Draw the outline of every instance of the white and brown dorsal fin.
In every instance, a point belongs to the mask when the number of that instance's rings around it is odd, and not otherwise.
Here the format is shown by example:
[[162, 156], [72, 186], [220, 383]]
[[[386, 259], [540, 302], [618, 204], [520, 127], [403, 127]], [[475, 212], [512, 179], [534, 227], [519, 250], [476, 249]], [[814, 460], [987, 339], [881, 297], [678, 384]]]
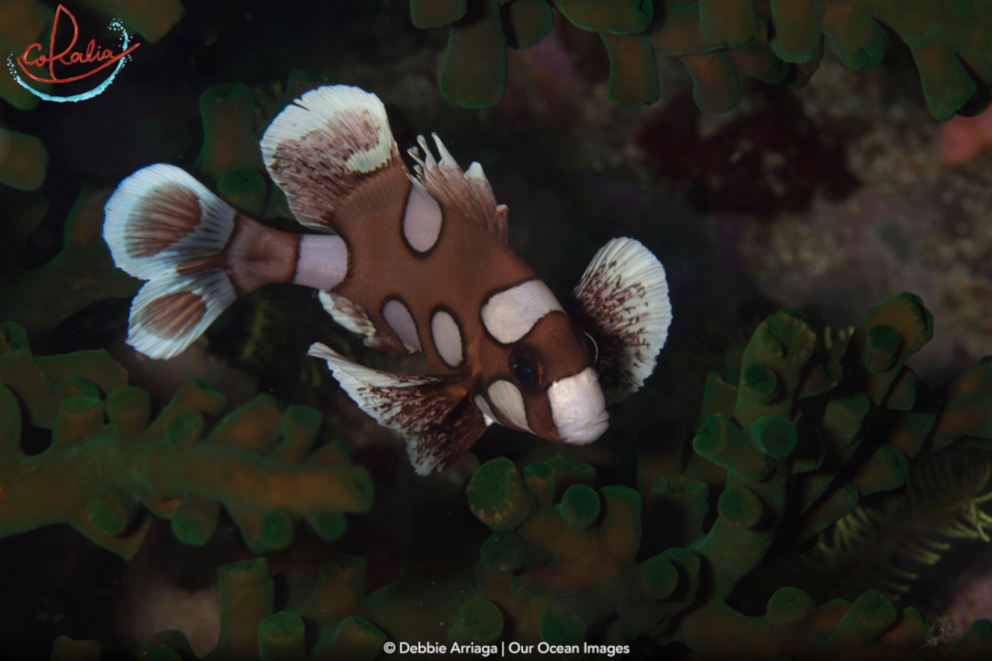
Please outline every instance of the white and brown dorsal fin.
[[412, 147], [407, 151], [417, 163], [415, 169], [417, 178], [427, 192], [442, 205], [453, 207], [469, 218], [481, 224], [503, 243], [507, 244], [507, 224], [508, 210], [505, 205], [497, 205], [493, 191], [479, 163], [474, 161], [467, 171], [463, 171], [448, 151], [436, 133], [431, 133], [441, 160], [435, 160], [423, 136], [417, 136], [418, 143], [423, 151], [423, 157], [417, 147]]
[[471, 400], [466, 379], [449, 376], [417, 376], [388, 373], [365, 367], [349, 361], [323, 344], [317, 343], [310, 347], [308, 355], [325, 360], [341, 386], [363, 411], [376, 419], [382, 425], [401, 432], [406, 439], [408, 454], [417, 473], [424, 476], [435, 470], [441, 470], [452, 463], [472, 446], [485, 431], [486, 425], [482, 414]]
[[612, 239], [597, 252], [574, 291], [566, 307], [572, 320], [590, 335], [596, 343], [598, 352], [596, 367], [607, 402], [617, 402], [639, 389], [655, 367], [657, 355], [665, 343], [672, 316], [664, 268], [654, 255], [638, 241], [628, 238]]
[[[335, 218], [343, 201], [365, 182], [394, 167], [405, 169], [390, 129], [384, 106], [376, 95], [351, 86], [335, 85], [311, 90], [285, 108], [270, 124], [260, 143], [265, 164], [273, 180], [285, 193], [290, 209], [301, 224], [317, 230], [335, 230]], [[395, 205], [401, 209], [407, 191], [397, 189]]]

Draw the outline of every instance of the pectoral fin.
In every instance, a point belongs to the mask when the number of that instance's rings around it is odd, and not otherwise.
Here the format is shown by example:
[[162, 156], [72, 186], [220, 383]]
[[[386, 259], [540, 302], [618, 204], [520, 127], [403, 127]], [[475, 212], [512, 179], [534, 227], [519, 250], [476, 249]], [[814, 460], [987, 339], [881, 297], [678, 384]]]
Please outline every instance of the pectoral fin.
[[369, 347], [386, 351], [410, 352], [398, 339], [380, 332], [371, 320], [366, 310], [360, 305], [344, 297], [329, 291], [321, 291], [318, 296], [321, 303], [324, 308], [338, 324], [353, 332], [365, 336], [364, 344]]
[[654, 369], [657, 355], [665, 343], [672, 316], [664, 268], [654, 255], [638, 241], [628, 238], [613, 239], [597, 252], [566, 305], [570, 318], [593, 338], [599, 351], [596, 366], [600, 384], [608, 403], [620, 401], [640, 388]]
[[475, 443], [485, 430], [486, 426], [483, 416], [471, 399], [467, 381], [458, 377], [407, 375], [382, 372], [349, 361], [323, 344], [317, 343], [310, 347], [309, 355], [325, 360], [342, 387], [364, 412], [373, 417], [382, 425], [398, 431], [406, 438], [408, 454], [417, 473], [425, 476], [434, 470], [441, 470], [452, 463]]

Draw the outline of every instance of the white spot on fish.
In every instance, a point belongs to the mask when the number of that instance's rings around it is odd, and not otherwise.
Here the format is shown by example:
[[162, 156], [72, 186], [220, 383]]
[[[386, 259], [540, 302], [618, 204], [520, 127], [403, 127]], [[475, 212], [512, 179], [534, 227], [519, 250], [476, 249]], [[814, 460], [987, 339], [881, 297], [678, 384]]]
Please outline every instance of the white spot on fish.
[[454, 368], [462, 363], [464, 353], [462, 336], [458, 325], [452, 316], [444, 310], [439, 310], [433, 316], [431, 322], [431, 331], [435, 348], [442, 359], [448, 366]]
[[505, 380], [497, 380], [489, 386], [488, 391], [489, 397], [494, 406], [513, 424], [519, 428], [534, 434], [527, 422], [526, 409], [522, 394], [514, 384]]
[[540, 279], [527, 281], [490, 296], [481, 309], [481, 317], [488, 332], [498, 341], [504, 344], [511, 344], [523, 338], [541, 318], [554, 311], [563, 311], [562, 307], [548, 287]]
[[391, 299], [383, 306], [382, 313], [383, 318], [410, 353], [422, 350], [417, 331], [417, 327], [407, 307], [400, 301], [396, 299]]
[[408, 198], [402, 226], [405, 239], [414, 250], [422, 253], [431, 249], [435, 244], [440, 234], [442, 223], [442, 212], [437, 202], [422, 188], [424, 187], [414, 179]]

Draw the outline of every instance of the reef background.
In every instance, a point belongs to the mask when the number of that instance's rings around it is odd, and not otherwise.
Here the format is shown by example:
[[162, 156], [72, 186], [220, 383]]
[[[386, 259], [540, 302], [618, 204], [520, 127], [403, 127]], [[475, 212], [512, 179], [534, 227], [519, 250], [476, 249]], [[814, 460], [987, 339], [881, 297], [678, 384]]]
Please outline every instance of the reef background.
[[[920, 377], [937, 386], [992, 352], [992, 216], [992, 154], [974, 131], [970, 153], [955, 150], [955, 129], [967, 132], [975, 120], [936, 121], [929, 115], [909, 50], [891, 38], [882, 65], [865, 73], [847, 70], [828, 47], [818, 70], [803, 90], [748, 81], [739, 107], [724, 114], [703, 114], [693, 104], [690, 77], [678, 61], [659, 56], [660, 100], [638, 109], [620, 108], [607, 98], [608, 59], [597, 34], [578, 30], [560, 18], [538, 47], [509, 53], [507, 91], [492, 109], [466, 110], [447, 102], [438, 89], [446, 31], [415, 29], [407, 1], [274, 3], [217, 1], [185, 4], [185, 17], [157, 41], [144, 43], [105, 94], [82, 103], [0, 108], [4, 128], [41, 138], [49, 157], [44, 183], [36, 193], [0, 187], [4, 231], [31, 227], [5, 259], [3, 286], [24, 286], [17, 278], [61, 255], [65, 226], [81, 194], [95, 198], [138, 167], [168, 161], [217, 181], [207, 157], [213, 130], [201, 96], [214, 85], [240, 83], [252, 90], [251, 127], [264, 126], [286, 93], [293, 69], [374, 92], [387, 104], [400, 150], [435, 130], [462, 165], [481, 162], [500, 202], [510, 206], [510, 244], [561, 297], [568, 293], [597, 248], [613, 236], [634, 236], [655, 252], [668, 271], [674, 316], [669, 342], [647, 387], [612, 414], [617, 433], [632, 436], [655, 424], [695, 426], [707, 370], [722, 368], [724, 351], [746, 339], [761, 319], [783, 306], [801, 307], [817, 328], [843, 329], [858, 323], [866, 311], [904, 290], [920, 294], [935, 318], [934, 340], [910, 364]], [[267, 555], [272, 570], [314, 566], [329, 548], [366, 557], [371, 591], [399, 574], [412, 531], [451, 517], [464, 518], [464, 535], [434, 540], [445, 553], [472, 555], [489, 533], [469, 515], [460, 492], [473, 469], [492, 456], [537, 457], [554, 452], [541, 441], [494, 429], [448, 473], [421, 480], [412, 474], [400, 440], [361, 414], [304, 351], [311, 341], [324, 341], [382, 366], [419, 369], [418, 362], [375, 353], [331, 323], [310, 293], [266, 288], [230, 309], [188, 355], [165, 366], [137, 357], [122, 342], [133, 285], [106, 269], [94, 302], [49, 328], [43, 321], [50, 298], [15, 303], [7, 288], [2, 317], [27, 325], [36, 356], [105, 348], [162, 404], [188, 376], [204, 377], [228, 395], [228, 411], [259, 393], [324, 411], [324, 426], [353, 449], [352, 461], [369, 468], [377, 494], [371, 513], [348, 517], [348, 533], [331, 546], [302, 529], [290, 549]], [[152, 632], [182, 627], [200, 654], [212, 647], [217, 619], [216, 567], [252, 556], [231, 521], [222, 519], [215, 536], [199, 549], [176, 542], [166, 522], [156, 519], [138, 555], [128, 563], [62, 525], [0, 539], [0, 570], [6, 598], [0, 601], [3, 647], [43, 659], [58, 635], [102, 640], [105, 659], [133, 657], [137, 642]], [[979, 589], [989, 582], [988, 546], [964, 540], [924, 574], [900, 603], [959, 624], [992, 615], [992, 600]], [[277, 199], [269, 198], [264, 216], [285, 218]], [[79, 8], [81, 25], [100, 20]], [[69, 286], [58, 294], [70, 300], [80, 295]]]

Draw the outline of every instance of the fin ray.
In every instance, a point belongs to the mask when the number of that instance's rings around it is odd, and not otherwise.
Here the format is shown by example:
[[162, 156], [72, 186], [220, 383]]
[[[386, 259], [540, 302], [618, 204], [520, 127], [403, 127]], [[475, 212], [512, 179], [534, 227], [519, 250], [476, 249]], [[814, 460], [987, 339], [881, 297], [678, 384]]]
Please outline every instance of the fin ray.
[[364, 336], [364, 344], [372, 348], [389, 351], [397, 351], [405, 353], [410, 353], [400, 340], [379, 331], [368, 315], [364, 307], [342, 296], [329, 291], [320, 291], [318, 295], [319, 300], [324, 309], [337, 323], [350, 331]]
[[335, 218], [345, 200], [361, 183], [391, 167], [404, 167], [390, 129], [384, 106], [377, 96], [358, 88], [344, 85], [332, 85], [311, 90], [285, 108], [273, 121], [265, 132], [260, 145], [265, 164], [273, 180], [285, 193], [290, 208], [298, 222], [310, 228], [324, 231], [335, 230]]
[[[158, 359], [171, 358], [189, 346], [237, 296], [225, 268], [226, 262], [223, 252], [234, 228], [235, 211], [193, 177], [178, 167], [165, 164], [156, 164], [139, 170], [121, 182], [105, 206], [104, 238], [118, 267], [136, 277], [147, 280], [132, 301], [127, 343], [146, 356]], [[193, 266], [213, 262], [210, 268]]]
[[105, 205], [104, 238], [118, 267], [135, 277], [149, 279], [173, 270], [178, 263], [219, 253], [226, 244], [233, 229], [235, 210], [221, 200], [201, 183], [179, 167], [166, 164], [155, 164], [138, 170], [121, 182]]
[[432, 134], [441, 161], [435, 160], [424, 137], [418, 136], [418, 143], [424, 154], [415, 146], [407, 151], [417, 163], [415, 167], [416, 179], [431, 196], [441, 204], [456, 208], [464, 215], [481, 224], [503, 243], [507, 244], [507, 221], [508, 211], [506, 205], [497, 205], [493, 191], [479, 163], [474, 161], [464, 173], [436, 133]]
[[638, 241], [628, 238], [618, 238], [610, 241], [597, 252], [590, 263], [566, 306], [572, 319], [595, 340], [599, 353], [596, 367], [607, 403], [620, 401], [641, 387], [656, 365], [658, 353], [665, 343], [672, 317], [664, 268], [654, 255]]
[[341, 386], [363, 411], [376, 419], [382, 425], [401, 432], [406, 440], [408, 454], [417, 474], [425, 476], [435, 470], [441, 470], [452, 463], [475, 443], [485, 430], [486, 425], [482, 414], [471, 400], [463, 379], [449, 376], [392, 374], [368, 368], [350, 361], [323, 344], [316, 343], [310, 347], [308, 355], [325, 360]]
[[154, 359], [168, 359], [182, 352], [206, 330], [210, 325], [237, 297], [226, 274], [222, 270], [212, 269], [193, 276], [183, 276], [172, 274], [148, 281], [133, 299], [129, 319], [129, 328], [127, 343], [142, 354]]

